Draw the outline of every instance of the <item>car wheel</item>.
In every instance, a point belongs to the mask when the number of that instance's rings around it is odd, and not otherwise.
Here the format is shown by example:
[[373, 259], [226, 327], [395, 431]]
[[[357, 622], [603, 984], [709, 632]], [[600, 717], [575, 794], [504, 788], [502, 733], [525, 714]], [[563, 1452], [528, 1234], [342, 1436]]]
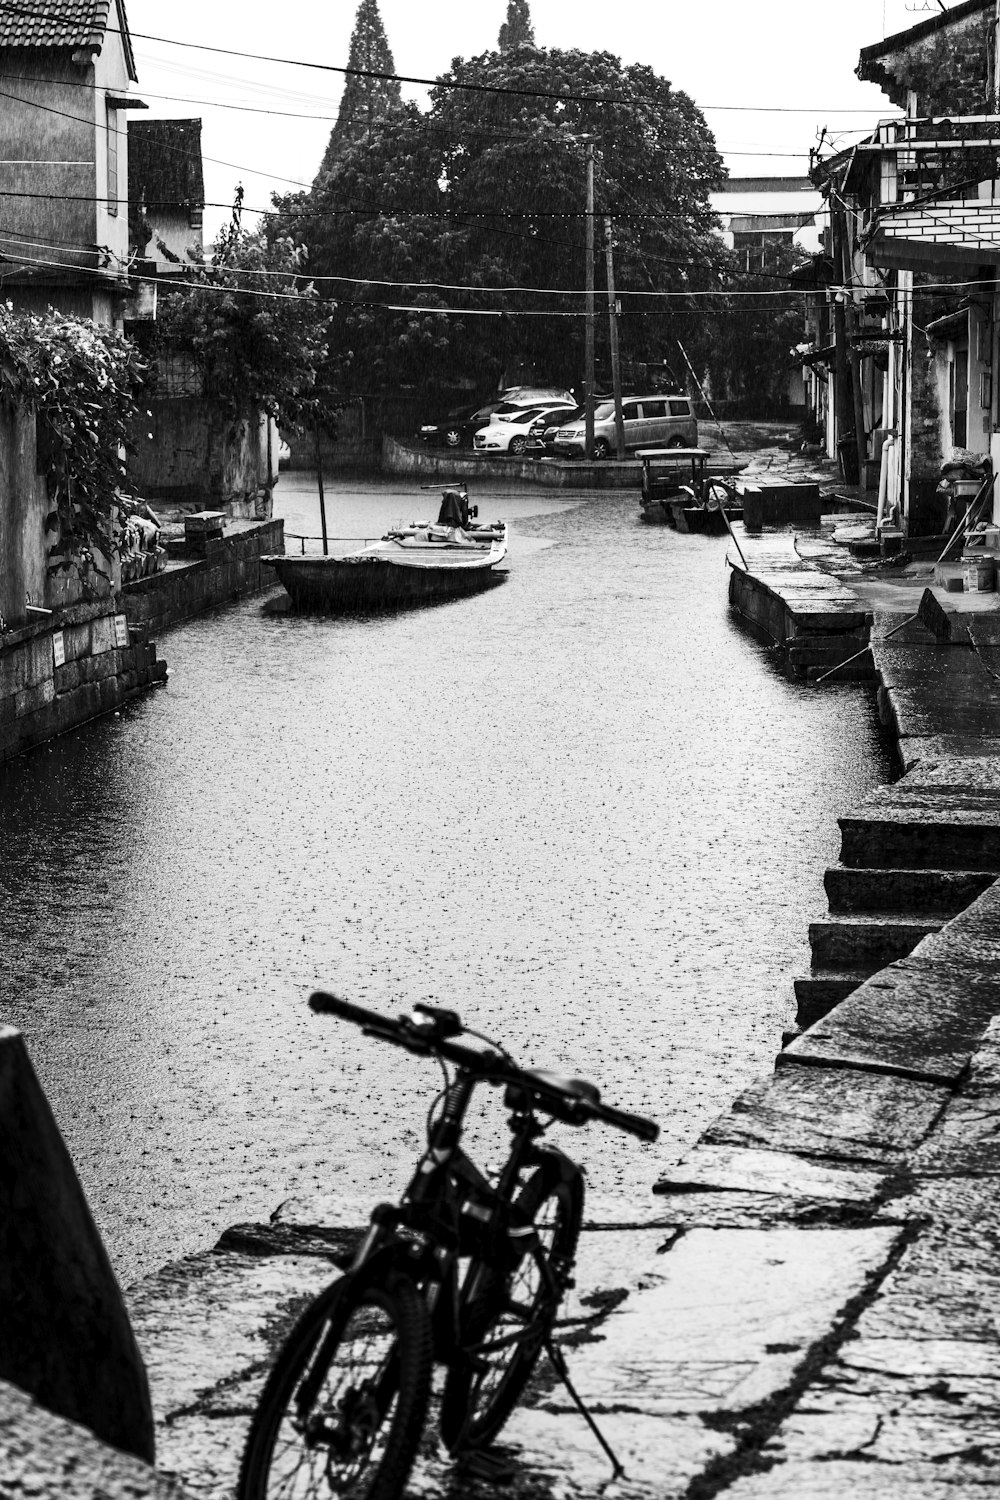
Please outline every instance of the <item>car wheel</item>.
[[600, 438], [595, 440], [593, 450], [594, 460], [606, 460], [610, 455], [610, 446], [606, 439]]
[[518, 456], [523, 455], [526, 449], [527, 441], [524, 436], [516, 436], [511, 439], [509, 447], [511, 454]]
[[678, 434], [670, 438], [666, 446], [670, 449], [681, 449], [687, 446], [685, 439]]
[[450, 428], [445, 431], [444, 438], [445, 447], [456, 448], [461, 446], [462, 440], [462, 434], [460, 429], [456, 428]]

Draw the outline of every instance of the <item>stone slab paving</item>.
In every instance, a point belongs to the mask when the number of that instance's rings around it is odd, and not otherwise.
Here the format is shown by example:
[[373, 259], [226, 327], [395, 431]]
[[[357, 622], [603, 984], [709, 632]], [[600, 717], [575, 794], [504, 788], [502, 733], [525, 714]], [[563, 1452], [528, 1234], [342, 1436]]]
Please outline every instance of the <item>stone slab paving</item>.
[[5, 1500], [26, 1500], [33, 1496], [43, 1500], [129, 1500], [183, 1500], [188, 1491], [144, 1463], [103, 1444], [86, 1429], [53, 1414], [36, 1404], [28, 1394], [4, 1382], [0, 1382], [0, 1496]]

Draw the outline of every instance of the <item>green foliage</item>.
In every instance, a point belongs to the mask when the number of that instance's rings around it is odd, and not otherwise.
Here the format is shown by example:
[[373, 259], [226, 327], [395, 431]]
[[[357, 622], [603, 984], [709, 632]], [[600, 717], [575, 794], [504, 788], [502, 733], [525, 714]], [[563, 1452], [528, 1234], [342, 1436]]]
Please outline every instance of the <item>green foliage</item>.
[[397, 110], [401, 103], [400, 83], [392, 77], [374, 77], [358, 76], [367, 73], [393, 75], [395, 66], [376, 0], [360, 0], [350, 43], [347, 67], [354, 72], [348, 72], [337, 116], [320, 170], [319, 178], [326, 174], [346, 146], [360, 141], [373, 127], [376, 121]]
[[145, 374], [133, 344], [113, 330], [54, 312], [44, 317], [14, 312], [9, 303], [0, 307], [0, 397], [35, 412], [39, 454], [43, 459], [53, 509], [47, 518], [47, 528], [56, 535], [50, 554], [49, 571], [66, 570], [80, 563], [102, 570], [115, 552], [115, 513], [128, 512], [131, 502], [127, 493], [124, 451], [129, 427], [137, 415], [136, 394]]
[[501, 26], [498, 41], [499, 50], [504, 51], [523, 45], [535, 46], [534, 31], [529, 12], [528, 0], [508, 0], [507, 15], [505, 23]]
[[[344, 278], [335, 322], [339, 346], [353, 351], [351, 386], [363, 391], [466, 375], [484, 392], [522, 361], [553, 382], [578, 385], [583, 373], [583, 289], [585, 252], [585, 135], [594, 139], [596, 160], [596, 257], [598, 297], [603, 281], [603, 215], [614, 217], [617, 280], [625, 305], [626, 356], [634, 362], [677, 359], [671, 332], [683, 326], [648, 292], [718, 286], [729, 257], [717, 236], [708, 194], [726, 175], [711, 133], [693, 102], [646, 66], [624, 66], [612, 54], [519, 48], [454, 62], [424, 115], [409, 105], [375, 122], [362, 144], [348, 145], [311, 192], [276, 202], [278, 226], [308, 246], [313, 273]], [[604, 317], [598, 319], [598, 380], [609, 378]], [[432, 314], [428, 309], [455, 307], [503, 312], [501, 317]], [[372, 303], [408, 302], [429, 311], [391, 312]], [[548, 309], [574, 312], [574, 317], [518, 316]], [[546, 288], [545, 298], [501, 288]], [[380, 278], [410, 287], [372, 285]]]
[[192, 284], [160, 292], [157, 326], [159, 350], [177, 349], [190, 354], [201, 370], [204, 394], [234, 418], [264, 411], [286, 429], [322, 421], [329, 404], [334, 371], [330, 359], [330, 326], [334, 308], [321, 300], [305, 274], [307, 251], [283, 234], [270, 241], [262, 234], [243, 231], [237, 208], [230, 223], [215, 240], [212, 263], [194, 267], [185, 279]]

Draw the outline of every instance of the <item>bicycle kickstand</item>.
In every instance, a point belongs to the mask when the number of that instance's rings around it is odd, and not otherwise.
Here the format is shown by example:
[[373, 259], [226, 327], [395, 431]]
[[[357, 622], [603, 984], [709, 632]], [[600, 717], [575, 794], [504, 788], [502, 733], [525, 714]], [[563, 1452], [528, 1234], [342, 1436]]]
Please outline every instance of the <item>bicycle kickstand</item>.
[[585, 1420], [612, 1465], [612, 1481], [627, 1477], [624, 1468], [598, 1426], [594, 1418], [574, 1386], [570, 1377], [565, 1358], [561, 1351], [550, 1338], [545, 1344], [546, 1352], [553, 1367], [560, 1380], [565, 1387], [578, 1410]]

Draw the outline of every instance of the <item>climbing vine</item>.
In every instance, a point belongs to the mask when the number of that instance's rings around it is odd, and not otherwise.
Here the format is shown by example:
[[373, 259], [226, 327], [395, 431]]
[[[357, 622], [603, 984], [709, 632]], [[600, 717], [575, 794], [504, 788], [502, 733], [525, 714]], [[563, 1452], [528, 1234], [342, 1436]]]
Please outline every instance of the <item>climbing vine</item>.
[[129, 426], [139, 414], [136, 399], [145, 371], [133, 345], [115, 330], [53, 312], [45, 316], [16, 312], [10, 303], [0, 305], [0, 398], [35, 412], [39, 462], [45, 473], [52, 507], [46, 519], [47, 530], [55, 534], [49, 557], [49, 572], [66, 570], [82, 562], [104, 571], [115, 551], [120, 517], [131, 509], [124, 454]]

